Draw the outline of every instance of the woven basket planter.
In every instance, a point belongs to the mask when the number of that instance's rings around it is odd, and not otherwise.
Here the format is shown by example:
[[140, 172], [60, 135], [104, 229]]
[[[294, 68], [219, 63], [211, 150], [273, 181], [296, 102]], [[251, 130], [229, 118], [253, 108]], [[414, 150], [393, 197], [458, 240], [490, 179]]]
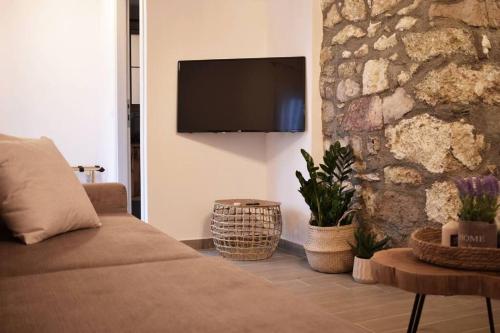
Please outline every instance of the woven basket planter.
[[277, 247], [281, 235], [282, 225], [280, 207], [280, 203], [258, 200], [243, 199], [239, 200], [217, 200], [214, 205], [211, 223], [211, 230], [214, 244], [220, 255], [226, 258], [237, 260], [259, 260], [269, 258], [273, 254]]
[[327, 273], [342, 273], [352, 271], [354, 259], [354, 256], [349, 243], [355, 244], [354, 232], [356, 227], [355, 225], [351, 225], [336, 227], [320, 227], [309, 225], [308, 238], [304, 247], [309, 264], [311, 268], [317, 271]]
[[419, 259], [423, 261], [441, 266], [468, 270], [489, 271], [500, 271], [500, 249], [494, 248], [464, 247], [449, 247], [441, 245], [441, 229], [423, 228], [414, 232], [411, 236], [410, 244], [413, 250], [414, 255]]

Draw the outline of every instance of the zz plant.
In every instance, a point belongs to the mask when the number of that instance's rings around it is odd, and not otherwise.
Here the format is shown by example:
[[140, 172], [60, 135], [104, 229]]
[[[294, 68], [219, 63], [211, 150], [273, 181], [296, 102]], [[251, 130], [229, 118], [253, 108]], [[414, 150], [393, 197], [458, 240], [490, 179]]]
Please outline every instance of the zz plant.
[[353, 152], [351, 146], [342, 147], [339, 142], [335, 142], [325, 152], [322, 163], [317, 167], [309, 153], [302, 149], [301, 153], [306, 162], [307, 170], [310, 178], [306, 180], [300, 171], [296, 171], [296, 176], [299, 180], [300, 186], [299, 192], [301, 193], [310, 209], [312, 214], [311, 225], [322, 227], [326, 227], [348, 225], [352, 223], [354, 209], [351, 209], [354, 190], [346, 188], [346, 183], [349, 179], [352, 171], [351, 167], [354, 162]]
[[376, 237], [373, 233], [362, 228], [358, 228], [355, 232], [354, 236], [356, 241], [355, 245], [350, 244], [351, 247], [355, 256], [362, 259], [369, 259], [373, 256], [375, 252], [385, 249], [387, 245], [389, 238], [385, 238], [379, 241], [376, 240]]

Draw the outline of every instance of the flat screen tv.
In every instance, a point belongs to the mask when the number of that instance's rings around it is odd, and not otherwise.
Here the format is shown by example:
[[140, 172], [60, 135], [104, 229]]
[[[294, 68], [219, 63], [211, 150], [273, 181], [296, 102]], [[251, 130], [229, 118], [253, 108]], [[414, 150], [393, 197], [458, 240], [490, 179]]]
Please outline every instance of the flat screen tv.
[[230, 59], [222, 60], [195, 60], [179, 61], [178, 70], [177, 131], [182, 133], [207, 132], [300, 132], [305, 130], [305, 57], [282, 57], [280, 58]]

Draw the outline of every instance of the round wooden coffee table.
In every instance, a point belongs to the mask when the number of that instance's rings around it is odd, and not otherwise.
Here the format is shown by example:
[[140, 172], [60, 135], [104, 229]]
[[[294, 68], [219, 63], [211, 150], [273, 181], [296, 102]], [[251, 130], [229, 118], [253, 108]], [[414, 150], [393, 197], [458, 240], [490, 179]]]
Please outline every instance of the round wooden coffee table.
[[374, 275], [378, 282], [384, 284], [396, 287], [416, 294], [407, 332], [417, 332], [420, 319], [426, 295], [442, 295], [446, 296], [459, 295], [476, 295], [485, 297], [488, 313], [490, 332], [495, 333], [494, 324], [490, 298], [500, 299], [500, 272], [483, 272], [452, 269], [428, 264], [417, 259], [409, 248], [383, 250], [376, 253], [371, 260]]

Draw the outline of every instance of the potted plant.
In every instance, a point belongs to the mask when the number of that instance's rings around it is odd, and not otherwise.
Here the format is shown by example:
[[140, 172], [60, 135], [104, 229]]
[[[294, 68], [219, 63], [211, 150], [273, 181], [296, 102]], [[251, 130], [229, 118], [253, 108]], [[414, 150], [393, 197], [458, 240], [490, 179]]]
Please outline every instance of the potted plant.
[[488, 176], [461, 179], [456, 181], [457, 186], [462, 204], [462, 207], [459, 214], [460, 220], [458, 234], [458, 247], [497, 247], [497, 227], [495, 221], [498, 208], [499, 185], [496, 177], [492, 175]]
[[342, 147], [338, 141], [330, 146], [324, 155], [322, 164], [315, 166], [313, 159], [303, 148], [301, 153], [306, 162], [309, 179], [305, 180], [300, 171], [295, 171], [300, 184], [300, 191], [311, 211], [309, 226], [308, 238], [304, 246], [309, 264], [315, 270], [327, 273], [338, 273], [351, 271], [354, 259], [349, 243], [354, 243], [354, 233], [352, 199], [354, 194], [352, 187], [348, 188], [346, 183], [349, 179], [352, 171], [351, 167], [354, 161], [352, 150], [350, 146]]
[[382, 250], [387, 246], [388, 239], [387, 237], [379, 241], [376, 240], [376, 236], [371, 232], [362, 228], [358, 228], [355, 233], [355, 237], [356, 245], [351, 245], [355, 258], [354, 256], [353, 278], [356, 282], [363, 283], [377, 283], [373, 276], [370, 260], [375, 252]]

